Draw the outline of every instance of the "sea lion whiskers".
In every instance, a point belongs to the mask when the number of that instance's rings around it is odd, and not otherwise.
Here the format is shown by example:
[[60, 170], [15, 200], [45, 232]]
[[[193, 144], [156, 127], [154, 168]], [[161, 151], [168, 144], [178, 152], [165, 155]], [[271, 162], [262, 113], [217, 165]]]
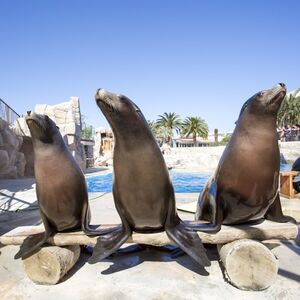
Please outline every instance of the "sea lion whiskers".
[[286, 90], [285, 86], [281, 84], [278, 84], [276, 85], [272, 88], [270, 93], [267, 98], [267, 105], [269, 105], [276, 101], [279, 97], [278, 97], [281, 92], [285, 92]]
[[116, 108], [111, 99], [108, 95], [104, 95], [102, 99], [98, 102], [101, 104], [102, 104], [108, 108], [110, 112], [114, 113], [118, 112], [117, 108]]
[[32, 122], [33, 125], [37, 127], [44, 133], [46, 132], [46, 124], [43, 122], [38, 122], [37, 120], [30, 116], [29, 116], [27, 117], [26, 118], [26, 122]]

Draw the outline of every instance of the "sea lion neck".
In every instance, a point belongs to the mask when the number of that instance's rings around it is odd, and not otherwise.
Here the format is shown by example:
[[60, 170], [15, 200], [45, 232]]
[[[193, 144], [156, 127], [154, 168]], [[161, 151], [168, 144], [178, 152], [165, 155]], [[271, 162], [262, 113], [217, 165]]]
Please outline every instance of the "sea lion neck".
[[157, 143], [156, 143], [152, 133], [148, 127], [140, 126], [141, 127], [136, 127], [134, 130], [125, 128], [117, 130], [113, 130], [115, 138], [115, 144], [116, 146], [120, 146], [127, 151], [136, 152], [141, 151], [142, 153], [143, 149], [144, 148], [148, 146], [146, 145], [151, 145], [151, 147], [158, 147]]
[[53, 141], [50, 143], [45, 143], [41, 141], [38, 139], [33, 139], [33, 147], [35, 158], [37, 159], [41, 158], [41, 159], [55, 155], [55, 153], [58, 153], [66, 151], [67, 147], [64, 141], [60, 135], [61, 134], [58, 134], [53, 137]]

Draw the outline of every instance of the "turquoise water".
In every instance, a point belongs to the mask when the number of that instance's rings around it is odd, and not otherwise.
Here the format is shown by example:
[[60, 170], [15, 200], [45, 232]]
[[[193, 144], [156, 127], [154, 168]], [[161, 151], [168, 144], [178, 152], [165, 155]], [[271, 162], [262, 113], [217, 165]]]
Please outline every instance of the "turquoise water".
[[[207, 173], [195, 173], [179, 172], [171, 171], [170, 174], [173, 184], [176, 193], [199, 193], [203, 188], [205, 183], [211, 174]], [[90, 192], [112, 192], [112, 173], [102, 175], [94, 176], [86, 178], [89, 193]]]
[[[170, 175], [173, 183], [174, 188], [176, 193], [199, 193], [203, 188], [207, 179], [210, 177], [211, 173], [182, 172], [170, 171]], [[102, 175], [87, 177], [86, 179], [89, 192], [112, 192], [112, 172], [107, 174]], [[291, 169], [291, 166], [286, 164], [281, 164], [280, 170], [286, 171]]]

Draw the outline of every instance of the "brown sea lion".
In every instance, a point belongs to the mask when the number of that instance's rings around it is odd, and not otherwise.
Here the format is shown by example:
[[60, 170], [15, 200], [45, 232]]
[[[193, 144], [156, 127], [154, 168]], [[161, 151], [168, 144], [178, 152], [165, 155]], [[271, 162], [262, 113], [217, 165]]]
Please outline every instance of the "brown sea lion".
[[113, 232], [98, 238], [99, 242], [95, 247], [90, 262], [93, 263], [106, 257], [115, 251], [129, 238], [133, 231], [143, 233], [151, 233], [165, 231], [170, 239], [202, 266], [210, 265], [205, 249], [196, 232], [187, 229], [184, 224], [178, 216], [176, 211], [174, 191], [164, 159], [157, 143], [140, 109], [127, 97], [108, 92], [102, 89], [98, 89], [95, 97], [97, 104], [107, 119], [113, 131], [115, 139], [115, 144], [113, 160], [114, 171], [113, 195], [116, 208], [122, 221], [122, 229], [118, 228]]
[[277, 138], [276, 126], [277, 114], [286, 93], [286, 86], [281, 83], [270, 89], [257, 93], [244, 103], [242, 108], [233, 134], [223, 153], [215, 173], [206, 184], [199, 198], [196, 212], [195, 220], [207, 220], [210, 224], [191, 223], [191, 228], [207, 232], [212, 232], [220, 230], [221, 224], [238, 224], [258, 220], [262, 218], [279, 222], [295, 221], [292, 217], [284, 216], [282, 212], [278, 188], [280, 161], [280, 156]]
[[81, 229], [88, 235], [98, 235], [110, 232], [110, 229], [104, 230], [99, 229], [95, 231], [89, 224], [90, 216], [88, 200], [88, 195], [84, 176], [80, 168], [65, 144], [57, 126], [47, 115], [42, 115], [33, 113], [30, 114], [25, 118], [32, 137], [34, 153], [34, 168], [36, 183], [36, 191], [41, 217], [45, 228], [45, 232], [29, 236], [22, 244], [19, 251], [15, 256], [16, 259], [21, 257], [25, 258], [31, 255], [43, 245], [51, 235], [57, 232], [67, 231]]

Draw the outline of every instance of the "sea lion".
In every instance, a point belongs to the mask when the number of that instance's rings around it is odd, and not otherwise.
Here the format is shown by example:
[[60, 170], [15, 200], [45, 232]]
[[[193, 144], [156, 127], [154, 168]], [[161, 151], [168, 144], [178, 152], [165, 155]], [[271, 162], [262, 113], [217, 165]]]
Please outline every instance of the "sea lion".
[[[299, 193], [300, 193], [300, 173], [294, 178], [293, 182], [293, 186], [295, 190]], [[293, 163], [292, 167], [292, 171], [296, 171], [300, 172], [300, 157]]]
[[276, 125], [277, 114], [286, 93], [286, 86], [281, 83], [268, 90], [265, 90], [256, 94], [246, 101], [242, 108], [233, 134], [224, 151], [214, 175], [208, 181], [199, 197], [195, 217], [195, 221], [204, 220], [211, 222], [208, 224], [190, 223], [191, 228], [207, 232], [215, 232], [220, 230], [221, 224], [238, 224], [265, 218], [272, 221], [283, 222], [294, 221], [294, 219], [283, 215], [279, 196], [278, 187], [280, 160], [280, 156], [277, 138]]
[[88, 235], [97, 235], [109, 232], [111, 230], [92, 229], [89, 224], [90, 214], [88, 200], [88, 195], [84, 176], [80, 168], [65, 144], [57, 126], [47, 115], [42, 115], [28, 112], [28, 116], [26, 116], [26, 122], [28, 126], [32, 137], [34, 153], [34, 167], [36, 183], [36, 191], [41, 217], [45, 228], [45, 232], [29, 236], [22, 244], [19, 251], [15, 256], [16, 259], [21, 257], [26, 258], [32, 254], [47, 241], [50, 236], [57, 232], [81, 229]]
[[129, 238], [133, 231], [141, 233], [151, 233], [165, 231], [170, 239], [202, 266], [209, 266], [210, 262], [206, 255], [206, 251], [196, 232], [187, 229], [176, 212], [174, 191], [164, 159], [157, 143], [140, 109], [129, 98], [99, 89], [95, 96], [97, 104], [107, 119], [114, 133], [115, 143], [113, 159], [114, 175], [113, 190], [114, 202], [122, 222], [122, 229], [118, 228], [113, 232], [98, 238], [99, 242], [95, 247], [89, 263], [93, 263], [106, 257], [115, 251]]

